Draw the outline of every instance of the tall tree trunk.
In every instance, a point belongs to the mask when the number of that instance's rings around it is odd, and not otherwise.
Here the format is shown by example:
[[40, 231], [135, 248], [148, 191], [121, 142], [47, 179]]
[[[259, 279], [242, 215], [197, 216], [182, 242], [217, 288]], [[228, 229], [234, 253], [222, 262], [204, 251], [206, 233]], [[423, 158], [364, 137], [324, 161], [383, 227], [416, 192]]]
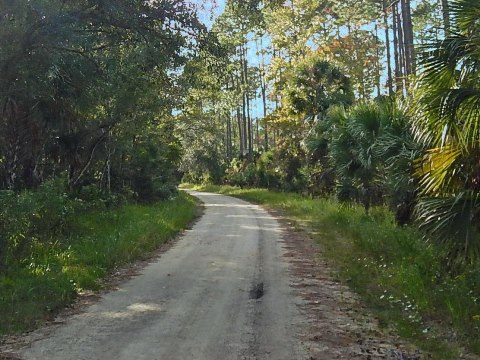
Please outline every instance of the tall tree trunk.
[[392, 6], [393, 12], [395, 28], [395, 37], [396, 45], [395, 47], [397, 55], [396, 64], [396, 87], [397, 93], [402, 94], [404, 88], [403, 84], [404, 70], [404, 54], [403, 50], [404, 48], [403, 35], [403, 31], [399, 13], [398, 10], [398, 2]]
[[400, 15], [397, 11], [397, 18], [398, 36], [398, 40], [400, 67], [400, 78], [401, 90], [403, 94], [403, 92], [405, 88], [405, 77], [407, 73], [406, 70], [405, 46], [405, 44], [403, 34], [403, 24], [402, 24]]
[[242, 128], [243, 134], [243, 151], [242, 155], [245, 156], [248, 151], [248, 134], [247, 123], [246, 104], [245, 95], [243, 92], [242, 97], [242, 124], [243, 130]]
[[227, 160], [230, 161], [232, 160], [232, 127], [230, 113], [229, 115], [228, 110], [225, 114], [226, 118], [226, 152]]
[[247, 91], [246, 96], [247, 105], [247, 109], [248, 135], [248, 153], [249, 157], [253, 157], [253, 145], [254, 141], [253, 140], [253, 120], [250, 113], [250, 99]]
[[[405, 61], [405, 72], [407, 76], [415, 74], [415, 61], [414, 44], [413, 25], [411, 15], [411, 11], [410, 0], [401, 0], [401, 8], [403, 23], [403, 33]], [[408, 91], [408, 78], [406, 78], [406, 87]]]
[[[243, 124], [240, 106], [236, 106], [236, 113], [238, 128], [239, 149], [239, 157], [242, 157], [244, 154], [244, 137]], [[235, 82], [236, 86], [236, 95], [240, 95], [241, 91], [240, 86], [240, 81], [238, 77], [237, 77]]]
[[[268, 141], [269, 141], [268, 136], [268, 125], [266, 119], [267, 115], [266, 94], [266, 85], [267, 87], [265, 76], [265, 64], [264, 57], [263, 40], [263, 36], [260, 36], [260, 48], [257, 47], [257, 52], [261, 53], [261, 61], [259, 75], [260, 75], [261, 93], [262, 100], [263, 106], [263, 116], [264, 122], [263, 120], [264, 136], [264, 151], [268, 151], [269, 146]], [[257, 122], [258, 125], [258, 119]]]
[[[273, 144], [273, 148], [276, 148], [276, 131], [275, 126], [272, 126]], [[275, 98], [274, 102], [275, 106], [275, 111], [278, 110], [279, 106], [279, 103], [277, 93], [275, 93]], [[273, 48], [273, 58], [274, 60], [277, 56], [277, 53], [275, 48]]]
[[387, 57], [387, 85], [389, 96], [393, 96], [393, 86], [392, 71], [391, 56], [390, 41], [390, 37], [388, 19], [388, 11], [386, 1], [387, 0], [383, 0], [383, 16], [385, 32], [386, 55]]
[[244, 64], [245, 60], [244, 61], [243, 43], [240, 48], [240, 76], [242, 83], [241, 91], [242, 97], [242, 110], [243, 132], [243, 150], [242, 156], [246, 155], [248, 148], [249, 133], [247, 127], [248, 120], [247, 115], [247, 103], [246, 99], [245, 80]]
[[239, 142], [239, 157], [242, 157], [244, 154], [244, 137], [242, 119], [241, 112], [239, 107], [236, 108], [238, 126]]
[[445, 36], [448, 36], [450, 33], [450, 12], [448, 2], [448, 0], [441, 0], [442, 16], [443, 20], [443, 24], [444, 28]]
[[261, 89], [263, 108], [263, 116], [264, 120], [263, 124], [264, 130], [264, 147], [265, 151], [269, 151], [269, 146], [268, 141], [269, 143], [268, 132], [267, 115], [266, 94], [266, 83], [264, 74], [262, 73], [261, 85]]
[[247, 114], [246, 118], [247, 122], [248, 140], [248, 156], [252, 158], [253, 152], [253, 137], [252, 120], [250, 112], [250, 104], [249, 87], [248, 70], [247, 47], [243, 45], [243, 53], [244, 81], [246, 105]]
[[[224, 110], [224, 114], [226, 121], [226, 157], [229, 162], [232, 158], [232, 125], [230, 113], [228, 110]], [[227, 80], [226, 88], [227, 94], [230, 90], [234, 90], [234, 83], [230, 89], [228, 78]]]
[[232, 132], [232, 159], [233, 157], [233, 149], [236, 149], [236, 144], [240, 142], [239, 137], [239, 136], [237, 133], [237, 131], [238, 127], [233, 125], [235, 122], [236, 116], [234, 111], [233, 110], [231, 114]]
[[377, 90], [377, 96], [380, 97], [381, 95], [381, 90], [380, 86], [381, 82], [381, 74], [380, 53], [379, 48], [380, 46], [378, 34], [378, 27], [376, 22], [375, 24], [375, 28], [376, 44], [376, 48], [377, 64], [376, 62], [377, 70], [376, 84]]
[[257, 152], [261, 151], [260, 150], [260, 141], [259, 124], [259, 119], [257, 118], [255, 119], [256, 129], [256, 140]]

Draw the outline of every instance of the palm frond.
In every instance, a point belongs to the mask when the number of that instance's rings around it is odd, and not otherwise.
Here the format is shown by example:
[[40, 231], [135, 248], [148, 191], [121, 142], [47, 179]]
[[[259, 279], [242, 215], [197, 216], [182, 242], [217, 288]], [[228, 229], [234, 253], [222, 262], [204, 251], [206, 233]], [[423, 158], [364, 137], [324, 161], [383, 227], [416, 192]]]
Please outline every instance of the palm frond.
[[452, 180], [452, 171], [454, 171], [452, 166], [459, 158], [461, 154], [461, 150], [457, 147], [451, 146], [434, 148], [427, 151], [425, 155], [414, 162], [415, 168], [415, 175], [420, 178], [419, 184], [421, 193], [426, 194], [437, 193], [442, 189], [446, 188], [448, 184], [446, 183]]
[[476, 258], [480, 253], [480, 242], [478, 242], [479, 231], [478, 224], [480, 212], [479, 194], [466, 191], [447, 197], [441, 197], [421, 198], [415, 210], [416, 216], [421, 228], [425, 231], [427, 238], [434, 239], [440, 243], [447, 244], [452, 252], [451, 257]]

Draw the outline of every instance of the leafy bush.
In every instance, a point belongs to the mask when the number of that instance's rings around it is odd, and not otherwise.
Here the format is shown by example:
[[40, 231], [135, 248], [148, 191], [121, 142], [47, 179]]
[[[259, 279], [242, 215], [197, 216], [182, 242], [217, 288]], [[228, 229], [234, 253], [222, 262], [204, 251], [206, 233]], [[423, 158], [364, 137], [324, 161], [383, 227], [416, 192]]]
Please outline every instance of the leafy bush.
[[227, 172], [226, 180], [230, 184], [234, 186], [238, 186], [242, 188], [248, 186], [253, 186], [256, 182], [255, 165], [247, 160], [233, 159]]
[[67, 196], [64, 179], [55, 179], [44, 183], [35, 191], [24, 191], [18, 194], [10, 191], [0, 191], [0, 267], [4, 267], [11, 262], [17, 262], [28, 254], [30, 248], [35, 241], [48, 241], [54, 234], [65, 234], [68, 230], [76, 210], [82, 204], [72, 200]]
[[224, 181], [226, 167], [222, 155], [218, 151], [218, 149], [207, 148], [203, 149], [185, 149], [186, 153], [183, 158], [181, 166], [181, 170], [184, 172], [182, 181], [185, 182], [199, 184], [205, 184], [209, 183], [216, 184], [220, 184]]
[[379, 101], [372, 101], [360, 103], [353, 106], [348, 110], [341, 108], [332, 108], [325, 120], [325, 124], [320, 124], [323, 130], [321, 135], [328, 138], [328, 155], [331, 167], [335, 173], [337, 186], [337, 198], [342, 201], [352, 201], [361, 203], [367, 211], [372, 205], [387, 204], [396, 215], [397, 224], [405, 224], [411, 222], [414, 206], [416, 202], [416, 182], [414, 176], [414, 161], [419, 155], [421, 150], [419, 145], [415, 143], [404, 105], [392, 99], [383, 99]]
[[180, 179], [176, 170], [180, 157], [180, 151], [178, 141], [171, 133], [171, 129], [167, 126], [157, 129], [155, 133], [139, 137], [137, 142], [129, 151], [128, 161], [125, 161], [121, 166], [122, 170], [117, 170], [116, 183], [115, 192], [124, 192], [126, 188], [131, 190], [138, 201], [145, 202], [152, 202], [160, 200], [168, 199], [176, 194], [176, 189]]
[[275, 154], [273, 151], [269, 151], [262, 154], [257, 161], [256, 167], [257, 175], [257, 186], [264, 187], [270, 189], [281, 189], [281, 171], [275, 160]]

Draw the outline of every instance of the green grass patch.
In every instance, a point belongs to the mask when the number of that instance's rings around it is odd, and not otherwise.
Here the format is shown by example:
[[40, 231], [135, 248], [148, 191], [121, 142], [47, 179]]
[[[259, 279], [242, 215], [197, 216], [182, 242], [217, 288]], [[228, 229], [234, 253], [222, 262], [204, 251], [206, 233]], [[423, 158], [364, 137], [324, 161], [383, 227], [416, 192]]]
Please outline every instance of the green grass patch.
[[294, 221], [310, 235], [319, 245], [319, 250], [339, 272], [339, 276], [354, 290], [359, 293], [385, 327], [394, 327], [400, 335], [408, 338], [422, 348], [433, 353], [434, 359], [457, 359], [460, 347], [464, 346], [476, 354], [480, 354], [480, 266], [473, 266], [453, 275], [445, 271], [443, 250], [433, 245], [425, 243], [417, 230], [411, 227], [397, 227], [393, 216], [386, 208], [374, 208], [367, 216], [361, 206], [343, 205], [332, 199], [309, 199], [298, 194], [274, 192], [261, 189], [242, 189], [233, 187], [208, 185], [195, 188], [199, 190], [217, 192], [242, 198], [255, 203], [282, 210], [287, 217]]
[[56, 235], [48, 239], [38, 239], [31, 246], [29, 253], [18, 266], [10, 268], [0, 276], [0, 334], [11, 334], [30, 330], [42, 323], [58, 309], [71, 303], [79, 291], [100, 289], [99, 280], [117, 267], [136, 260], [146, 258], [161, 244], [170, 239], [191, 222], [197, 214], [197, 204], [195, 199], [182, 191], [176, 198], [151, 205], [125, 205], [114, 209], [94, 210], [79, 215], [71, 227], [68, 237]]

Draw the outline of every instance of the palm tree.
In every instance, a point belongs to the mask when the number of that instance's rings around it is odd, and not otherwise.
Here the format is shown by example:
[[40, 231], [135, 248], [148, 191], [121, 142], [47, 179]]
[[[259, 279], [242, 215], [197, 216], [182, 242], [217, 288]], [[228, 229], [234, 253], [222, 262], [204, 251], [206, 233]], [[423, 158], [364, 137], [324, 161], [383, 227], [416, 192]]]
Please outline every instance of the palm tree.
[[417, 164], [417, 174], [420, 179], [420, 186], [422, 197], [417, 208], [417, 216], [423, 227], [433, 238], [451, 244], [451, 260], [461, 253], [463, 258], [478, 257], [480, 245], [479, 237], [480, 223], [480, 28], [480, 2], [476, 0], [455, 0], [450, 4], [451, 24], [450, 31], [445, 39], [422, 49], [420, 74], [416, 82], [413, 94], [413, 126], [416, 139], [429, 148]]
[[382, 171], [379, 173], [382, 177], [381, 181], [385, 190], [386, 201], [390, 208], [395, 214], [396, 222], [400, 225], [411, 223], [413, 216], [413, 212], [417, 199], [417, 190], [418, 182], [414, 175], [414, 169], [415, 159], [421, 155], [423, 146], [414, 140], [412, 129], [410, 125], [405, 102], [401, 99], [397, 99], [389, 98], [379, 104], [380, 115], [384, 120], [384, 129], [376, 141], [375, 151], [374, 155], [383, 166]]
[[378, 204], [386, 202], [395, 213], [398, 224], [404, 224], [410, 221], [415, 201], [415, 185], [413, 181], [413, 160], [420, 155], [419, 148], [415, 143], [402, 104], [397, 102], [393, 99], [385, 99], [380, 101], [372, 101], [357, 104], [348, 111], [338, 108], [331, 110], [327, 119], [332, 127], [330, 146], [330, 157], [336, 172], [338, 185], [337, 194], [340, 200], [357, 200], [361, 202], [367, 211], [371, 205]]

